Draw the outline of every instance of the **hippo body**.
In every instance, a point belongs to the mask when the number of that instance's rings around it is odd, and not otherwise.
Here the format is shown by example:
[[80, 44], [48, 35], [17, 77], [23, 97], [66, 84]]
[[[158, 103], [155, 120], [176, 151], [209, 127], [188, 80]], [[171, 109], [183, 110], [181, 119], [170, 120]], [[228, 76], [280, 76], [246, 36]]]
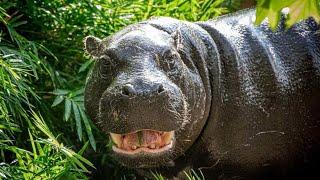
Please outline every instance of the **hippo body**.
[[[176, 176], [178, 172], [187, 167], [198, 168], [208, 177], [224, 179], [234, 178], [239, 179], [267, 179], [297, 177], [303, 177], [320, 169], [315, 165], [319, 162], [320, 126], [320, 44], [319, 25], [312, 19], [305, 20], [286, 30], [282, 21], [276, 31], [270, 31], [267, 21], [258, 26], [253, 25], [255, 14], [255, 10], [246, 10], [205, 22], [192, 23], [164, 17], [156, 18], [130, 26], [112, 36], [100, 41], [90, 38], [86, 40], [86, 48], [88, 53], [98, 58], [112, 52], [117, 57], [124, 53], [122, 59], [151, 59], [161, 65], [137, 65], [134, 72], [129, 70], [136, 77], [167, 77], [155, 81], [151, 80], [131, 81], [129, 76], [109, 75], [116, 77], [106, 81], [99, 75], [102, 65], [98, 61], [88, 80], [85, 96], [85, 103], [88, 114], [105, 133], [114, 132], [120, 134], [125, 141], [129, 136], [122, 135], [142, 129], [154, 129], [165, 132], [174, 131], [173, 146], [167, 151], [150, 155], [142, 150], [139, 155], [124, 155], [119, 152], [113, 153], [121, 164], [137, 169], [141, 172], [148, 170], [157, 170], [169, 177]], [[127, 99], [119, 104], [109, 105], [119, 101], [116, 95], [109, 99], [110, 89], [115, 84], [125, 85], [123, 94], [138, 97], [148, 89], [147, 100], [139, 99], [138, 103]], [[160, 64], [167, 59], [161, 57], [162, 47], [168, 47], [162, 43], [171, 48], [180, 63], [173, 63], [168, 68], [175, 71], [168, 71]], [[178, 112], [174, 119], [170, 113], [161, 109], [169, 104], [176, 104], [173, 109]], [[143, 139], [157, 133], [144, 130]], [[148, 93], [158, 91], [158, 96]], [[119, 105], [124, 105], [126, 109], [120, 109]], [[148, 83], [158, 85], [148, 87]], [[132, 50], [137, 47], [144, 50]], [[108, 111], [114, 107], [117, 111]], [[150, 40], [142, 41], [149, 36]], [[142, 54], [150, 54], [147, 58]], [[122, 117], [121, 112], [127, 112]], [[173, 40], [166, 41], [167, 37]], [[155, 43], [151, 40], [155, 37]], [[132, 51], [136, 54], [127, 53]], [[147, 71], [151, 68], [152, 72]]]

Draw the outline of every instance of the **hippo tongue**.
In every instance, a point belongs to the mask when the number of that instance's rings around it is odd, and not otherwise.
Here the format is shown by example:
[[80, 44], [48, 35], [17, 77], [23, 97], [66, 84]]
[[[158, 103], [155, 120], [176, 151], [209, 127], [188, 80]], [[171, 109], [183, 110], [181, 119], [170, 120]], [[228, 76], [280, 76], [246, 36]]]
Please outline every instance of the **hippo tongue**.
[[147, 147], [152, 148], [152, 149], [160, 146], [161, 144], [161, 137], [159, 132], [155, 131], [147, 130], [142, 130], [144, 131], [139, 131], [135, 133], [128, 134], [123, 136], [123, 141], [122, 148], [126, 150], [136, 149], [138, 147]]
[[148, 147], [149, 146], [156, 145], [154, 146], [158, 147], [160, 146], [162, 142], [161, 141], [161, 137], [160, 132], [153, 131], [147, 130], [141, 132], [143, 132], [143, 141], [142, 146]]

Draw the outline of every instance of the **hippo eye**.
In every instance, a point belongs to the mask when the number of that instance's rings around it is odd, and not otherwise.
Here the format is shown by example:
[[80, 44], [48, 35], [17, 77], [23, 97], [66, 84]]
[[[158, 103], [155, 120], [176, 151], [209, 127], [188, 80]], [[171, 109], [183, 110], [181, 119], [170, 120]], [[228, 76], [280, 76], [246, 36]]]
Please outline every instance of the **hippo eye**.
[[100, 67], [100, 71], [99, 69], [100, 75], [103, 78], [108, 78], [109, 76], [109, 79], [111, 74], [112, 76], [112, 72], [113, 73], [115, 69], [114, 69], [116, 65], [114, 61], [113, 62], [109, 56], [103, 56], [99, 59]]
[[163, 58], [160, 63], [164, 70], [165, 71], [169, 71], [175, 68], [176, 64], [176, 60], [178, 59], [178, 54], [172, 51], [172, 50], [168, 50], [164, 52], [162, 56]]

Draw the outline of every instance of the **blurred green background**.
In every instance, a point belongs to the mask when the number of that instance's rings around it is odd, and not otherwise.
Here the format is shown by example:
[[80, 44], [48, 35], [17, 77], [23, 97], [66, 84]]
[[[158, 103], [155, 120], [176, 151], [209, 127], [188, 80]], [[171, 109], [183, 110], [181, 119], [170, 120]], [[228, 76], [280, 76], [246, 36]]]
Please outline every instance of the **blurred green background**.
[[[70, 0], [0, 0], [0, 179], [82, 179], [106, 177], [110, 179], [130, 179], [136, 176], [133, 172], [118, 165], [108, 154], [110, 150], [110, 144], [108, 136], [99, 131], [85, 114], [83, 102], [83, 94], [86, 78], [94, 62], [83, 53], [83, 38], [88, 35], [92, 35], [102, 38], [111, 34], [130, 24], [147, 19], [153, 16], [168, 16], [190, 21], [208, 20], [217, 16], [255, 5], [255, 1], [245, 0], [137, 0], [131, 1], [117, 0], [86, 0], [80, 1]], [[260, 20], [266, 17], [272, 17], [282, 9], [278, 7], [288, 4], [279, 4], [272, 6], [272, 1], [262, 0], [258, 2], [260, 15]], [[316, 17], [319, 13], [319, 1], [309, 0], [316, 3]], [[190, 177], [197, 175], [191, 171]]]

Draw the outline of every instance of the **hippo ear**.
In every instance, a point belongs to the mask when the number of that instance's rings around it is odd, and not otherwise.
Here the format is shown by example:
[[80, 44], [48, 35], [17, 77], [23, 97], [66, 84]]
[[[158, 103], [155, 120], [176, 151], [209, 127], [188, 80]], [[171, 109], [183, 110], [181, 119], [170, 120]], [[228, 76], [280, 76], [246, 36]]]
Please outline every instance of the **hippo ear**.
[[103, 54], [104, 46], [104, 45], [100, 39], [93, 36], [87, 36], [84, 40], [85, 51], [90, 55], [95, 56], [93, 57], [98, 57], [102, 55]]

